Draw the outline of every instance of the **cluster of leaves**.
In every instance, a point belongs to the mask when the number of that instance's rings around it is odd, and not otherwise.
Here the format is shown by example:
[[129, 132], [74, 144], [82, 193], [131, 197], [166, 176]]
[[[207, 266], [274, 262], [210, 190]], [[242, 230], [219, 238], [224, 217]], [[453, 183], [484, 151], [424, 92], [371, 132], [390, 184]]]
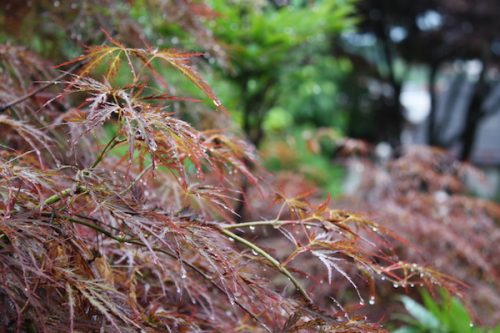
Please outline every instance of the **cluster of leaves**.
[[415, 260], [421, 260], [436, 267], [441, 271], [463, 281], [470, 287], [465, 294], [465, 300], [477, 318], [485, 324], [494, 325], [499, 323], [500, 294], [497, 287], [500, 283], [499, 266], [500, 251], [497, 245], [500, 240], [500, 231], [497, 224], [500, 219], [500, 207], [496, 203], [472, 197], [467, 192], [464, 179], [472, 174], [480, 181], [479, 173], [466, 164], [460, 163], [444, 151], [423, 147], [416, 147], [407, 150], [402, 157], [385, 163], [374, 163], [366, 153], [351, 160], [351, 171], [357, 170], [358, 187], [350, 196], [344, 198], [339, 204], [347, 209], [370, 211], [372, 218], [384, 220], [383, 225], [411, 242], [414, 246], [401, 247], [397, 252]]
[[[424, 283], [430, 287], [437, 285], [456, 291], [456, 281], [427, 267], [400, 261], [391, 250], [391, 234], [375, 223], [343, 211], [331, 209], [328, 201], [319, 204], [308, 201], [306, 192], [290, 196], [268, 187], [259, 194], [261, 201], [275, 197], [279, 212], [272, 218], [237, 224], [234, 209], [241, 176], [257, 186], [264, 180], [248, 168], [256, 163], [253, 148], [223, 127], [201, 131], [167, 111], [172, 102], [180, 98], [164, 93], [167, 83], [161, 74], [163, 66], [171, 66], [202, 90], [217, 108], [218, 117], [225, 115], [221, 103], [188, 63], [193, 54], [170, 50], [128, 48], [109, 36], [107, 44], [90, 48], [85, 54], [62, 65], [67, 70], [58, 76], [50, 66], [22, 48], [3, 46], [0, 50], [2, 84], [0, 96], [2, 137], [0, 159], [0, 324], [3, 330], [20, 332], [99, 331], [288, 331], [384, 332], [380, 326], [350, 315], [337, 300], [327, 306], [317, 302], [314, 277], [298, 268], [304, 260], [323, 264], [329, 287], [338, 276], [350, 283], [364, 305], [366, 296], [359, 291], [353, 274], [366, 282], [384, 278], [396, 284]], [[257, 228], [279, 233], [289, 246], [281, 248], [279, 242], [260, 245], [249, 232]], [[48, 82], [35, 89], [32, 79]], [[105, 127], [111, 128], [112, 136], [107, 138]]]

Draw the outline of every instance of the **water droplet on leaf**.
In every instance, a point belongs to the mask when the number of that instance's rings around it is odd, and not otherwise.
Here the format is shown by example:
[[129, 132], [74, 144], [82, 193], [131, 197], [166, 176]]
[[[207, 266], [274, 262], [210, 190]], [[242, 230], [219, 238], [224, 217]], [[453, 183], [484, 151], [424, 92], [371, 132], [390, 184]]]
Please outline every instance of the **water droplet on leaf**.
[[183, 279], [187, 278], [187, 273], [184, 267], [181, 267], [181, 278]]

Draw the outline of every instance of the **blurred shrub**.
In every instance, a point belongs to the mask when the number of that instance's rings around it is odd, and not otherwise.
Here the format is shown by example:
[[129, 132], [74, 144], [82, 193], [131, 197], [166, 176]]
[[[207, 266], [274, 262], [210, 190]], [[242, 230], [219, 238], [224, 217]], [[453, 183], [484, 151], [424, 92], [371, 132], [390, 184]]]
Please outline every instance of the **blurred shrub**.
[[482, 322], [491, 325], [499, 323], [500, 293], [498, 287], [500, 283], [500, 249], [497, 245], [500, 241], [500, 208], [498, 204], [469, 196], [463, 181], [466, 173], [472, 172], [477, 173], [470, 165], [460, 163], [444, 151], [423, 147], [412, 147], [399, 158], [385, 162], [377, 163], [368, 157], [358, 157], [351, 159], [348, 173], [353, 177], [358, 179], [358, 186], [349, 197], [336, 202], [346, 208], [371, 212], [369, 216], [384, 221], [383, 225], [410, 241], [411, 246], [399, 247], [398, 251], [415, 259], [419, 258], [425, 262], [434, 265], [442, 271], [464, 281], [468, 286], [464, 294], [464, 299], [470, 307], [475, 317], [480, 318]]
[[407, 296], [400, 297], [402, 302], [409, 315], [399, 316], [399, 320], [403, 321], [406, 325], [393, 331], [393, 333], [462, 333], [466, 332], [475, 333], [496, 333], [500, 332], [500, 325], [497, 328], [491, 329], [476, 327], [468, 312], [458, 299], [452, 297], [444, 291], [441, 292], [441, 302], [435, 301], [426, 291], [422, 292], [423, 306]]

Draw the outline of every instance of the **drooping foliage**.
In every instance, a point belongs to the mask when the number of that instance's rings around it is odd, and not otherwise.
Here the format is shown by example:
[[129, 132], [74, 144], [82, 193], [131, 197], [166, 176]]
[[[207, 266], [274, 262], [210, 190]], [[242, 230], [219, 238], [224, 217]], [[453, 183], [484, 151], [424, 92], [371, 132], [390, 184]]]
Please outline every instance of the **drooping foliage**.
[[500, 254], [497, 244], [500, 236], [498, 225], [500, 209], [497, 203], [472, 197], [467, 191], [466, 178], [481, 182], [487, 181], [479, 172], [469, 165], [458, 162], [449, 154], [441, 150], [422, 147], [416, 147], [406, 151], [402, 157], [386, 163], [375, 163], [366, 157], [353, 159], [349, 162], [354, 170], [359, 170], [359, 185], [352, 194], [343, 198], [338, 204], [347, 209], [361, 210], [373, 218], [383, 221], [382, 224], [406, 239], [414, 246], [400, 246], [397, 252], [418, 261], [422, 260], [436, 267], [441, 271], [464, 281], [469, 287], [463, 296], [471, 311], [483, 322], [490, 325], [498, 325], [499, 319], [500, 294], [497, 287], [500, 283], [498, 270]]
[[[294, 194], [274, 186], [274, 177], [260, 173], [255, 149], [227, 125], [231, 123], [218, 99], [190, 63], [195, 54], [171, 49], [127, 47], [105, 31], [106, 40], [88, 48], [85, 53], [54, 68], [53, 64], [19, 46], [3, 45], [0, 49], [1, 70], [0, 103], [0, 289], [0, 327], [7, 332], [203, 332], [207, 331], [280, 332], [330, 331], [341, 332], [384, 332], [384, 328], [352, 313], [341, 304], [355, 301], [358, 307], [373, 303], [376, 294], [362, 292], [358, 285], [385, 281], [402, 286], [422, 283], [431, 289], [439, 285], [456, 292], [461, 287], [458, 282], [426, 265], [401, 261], [393, 250], [398, 238], [379, 225], [358, 215], [332, 208], [329, 200], [313, 200], [307, 191], [296, 188]], [[181, 101], [188, 111], [197, 102], [179, 94], [172, 96], [171, 68], [204, 93], [216, 107], [206, 111], [206, 117], [217, 119], [210, 128], [182, 119], [172, 106]], [[273, 204], [275, 214], [265, 214], [257, 207], [251, 212], [263, 219], [238, 223], [235, 211], [243, 178], [257, 189], [253, 196], [263, 205]], [[338, 279], [349, 283], [345, 299], [325, 301], [324, 290], [333, 289]], [[36, 6], [48, 6], [42, 0]], [[273, 242], [265, 241], [272, 234]]]

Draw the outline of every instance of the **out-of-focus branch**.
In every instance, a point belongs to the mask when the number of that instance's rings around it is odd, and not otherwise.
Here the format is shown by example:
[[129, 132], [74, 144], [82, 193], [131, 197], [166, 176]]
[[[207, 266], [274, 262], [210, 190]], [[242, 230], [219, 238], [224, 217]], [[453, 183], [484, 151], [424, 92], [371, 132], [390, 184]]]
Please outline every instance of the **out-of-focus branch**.
[[21, 103], [35, 95], [57, 83], [61, 79], [72, 73], [83, 65], [82, 63], [78, 63], [72, 67], [67, 71], [64, 72], [55, 78], [51, 80], [45, 84], [22, 96], [12, 101], [0, 106], [0, 113], [5, 111], [20, 103]]

